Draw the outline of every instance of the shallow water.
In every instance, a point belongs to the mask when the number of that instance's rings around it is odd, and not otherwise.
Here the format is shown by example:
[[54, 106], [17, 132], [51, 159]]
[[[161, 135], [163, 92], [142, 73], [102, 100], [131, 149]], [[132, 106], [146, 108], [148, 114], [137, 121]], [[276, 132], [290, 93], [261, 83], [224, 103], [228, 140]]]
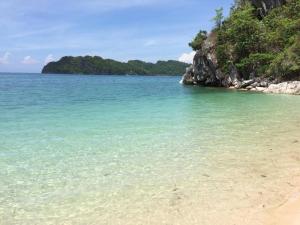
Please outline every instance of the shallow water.
[[24, 74], [0, 74], [0, 224], [113, 224], [200, 224], [204, 225], [263, 224], [263, 210], [281, 203], [300, 175], [300, 96], [268, 95], [257, 93], [249, 93], [210, 88], [184, 87], [179, 84], [180, 77], [108, 76], [84, 76]]

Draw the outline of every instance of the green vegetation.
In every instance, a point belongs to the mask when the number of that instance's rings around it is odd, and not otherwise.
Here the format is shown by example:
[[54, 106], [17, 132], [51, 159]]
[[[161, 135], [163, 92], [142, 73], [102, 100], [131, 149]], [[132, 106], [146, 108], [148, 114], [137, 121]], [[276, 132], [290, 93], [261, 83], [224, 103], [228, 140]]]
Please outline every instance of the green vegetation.
[[[235, 1], [235, 5], [232, 9], [229, 17], [222, 21], [222, 13], [221, 9], [217, 10], [217, 14], [214, 20], [216, 23], [216, 27], [213, 32], [217, 35], [215, 46], [216, 55], [218, 60], [218, 64], [223, 72], [228, 73], [232, 65], [236, 66], [241, 76], [246, 79], [250, 76], [263, 77], [271, 77], [275, 79], [283, 80], [300, 79], [300, 0], [290, 0], [284, 5], [269, 11], [265, 17], [261, 17], [258, 10], [247, 0]], [[193, 49], [202, 49], [197, 44], [192, 44]], [[199, 41], [198, 43], [202, 45], [204, 43]]]
[[200, 31], [197, 35], [192, 42], [189, 43], [189, 45], [194, 51], [199, 50], [201, 49], [202, 45], [207, 38], [207, 31], [201, 30]]
[[216, 11], [216, 15], [213, 19], [214, 23], [215, 21], [215, 26], [217, 29], [221, 28], [222, 23], [224, 18], [223, 13], [223, 9], [221, 6], [221, 8], [214, 10]]
[[42, 73], [65, 74], [85, 74], [108, 75], [127, 75], [125, 74], [134, 75], [179, 75], [184, 73], [186, 68], [188, 64], [176, 61], [159, 61], [155, 64], [136, 60], [125, 63], [109, 59], [104, 59], [97, 56], [93, 57], [89, 56], [83, 57], [65, 57], [61, 58], [58, 62], [52, 62], [47, 65], [43, 68]]

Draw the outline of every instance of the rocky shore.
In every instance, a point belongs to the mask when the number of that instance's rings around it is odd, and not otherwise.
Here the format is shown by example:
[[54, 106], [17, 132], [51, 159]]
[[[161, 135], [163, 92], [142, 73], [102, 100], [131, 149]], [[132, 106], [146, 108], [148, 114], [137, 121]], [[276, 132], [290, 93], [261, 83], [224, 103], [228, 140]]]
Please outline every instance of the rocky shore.
[[[241, 74], [237, 67], [234, 63], [229, 64], [227, 71], [225, 72], [221, 70], [218, 64], [217, 51], [217, 33], [213, 30], [203, 42], [200, 49], [197, 50], [192, 65], [186, 69], [186, 72], [183, 76], [181, 83], [185, 85], [193, 85], [217, 87], [223, 87], [227, 88], [252, 91], [268, 93], [289, 94], [300, 95], [300, 81], [295, 81], [300, 79], [300, 75], [288, 79], [282, 79], [281, 76], [269, 76], [271, 75], [266, 76], [258, 75], [255, 69], [248, 74]], [[272, 1], [274, 0], [251, 0], [252, 3], [256, 8], [261, 18], [263, 17], [271, 10], [288, 2], [284, 0]], [[258, 63], [258, 66], [266, 66], [261, 64]]]
[[262, 91], [265, 93], [283, 94], [287, 94], [300, 95], [300, 81], [293, 81], [289, 82], [285, 82], [277, 84], [272, 84], [267, 87], [269, 88], [263, 89], [259, 89], [259, 87], [252, 89], [249, 90], [254, 91]]
[[286, 94], [300, 95], [300, 81], [281, 81], [271, 77], [261, 78], [263, 77], [255, 77], [255, 74], [250, 74], [249, 79], [246, 80], [241, 77], [235, 65], [231, 65], [229, 74], [223, 73], [219, 68], [215, 50], [216, 36], [212, 33], [205, 41], [201, 49], [196, 52], [192, 65], [186, 69], [186, 71], [182, 78], [181, 83], [185, 85], [197, 85], [201, 86], [222, 87], [234, 89], [261, 92], [267, 93]]
[[236, 68], [232, 64], [231, 70], [229, 74], [225, 74], [220, 71], [217, 66], [217, 61], [212, 49], [208, 39], [206, 45], [206, 49], [200, 50], [195, 54], [193, 65], [187, 68], [185, 73], [182, 78], [181, 83], [185, 85], [197, 85], [201, 86], [222, 87], [233, 89], [252, 91], [258, 92], [280, 94], [285, 94], [300, 95], [300, 81], [289, 81], [281, 82], [275, 79], [269, 78], [263, 78], [251, 77], [247, 80], [240, 78]]
[[230, 89], [234, 89], [246, 91], [260, 92], [274, 94], [283, 94], [300, 95], [300, 81], [293, 81], [281, 82], [271, 81], [267, 79], [262, 79], [256, 78], [248, 80], [242, 80], [234, 79], [232, 80], [229, 76], [221, 82], [221, 80], [218, 84], [214, 85], [210, 82], [213, 80], [205, 80], [201, 81], [191, 75], [189, 67], [186, 74], [183, 77], [180, 83], [186, 85], [195, 85], [225, 87]]

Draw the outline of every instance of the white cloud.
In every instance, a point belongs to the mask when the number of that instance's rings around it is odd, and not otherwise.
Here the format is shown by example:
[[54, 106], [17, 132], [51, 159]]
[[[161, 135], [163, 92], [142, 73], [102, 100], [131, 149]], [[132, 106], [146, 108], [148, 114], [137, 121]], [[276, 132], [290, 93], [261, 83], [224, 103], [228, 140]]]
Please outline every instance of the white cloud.
[[8, 64], [9, 62], [9, 57], [12, 55], [8, 52], [5, 52], [3, 56], [1, 57], [0, 58], [0, 64]]
[[193, 51], [189, 53], [184, 53], [177, 59], [181, 62], [189, 63], [189, 64], [193, 63], [193, 60], [196, 53], [197, 52]]
[[47, 64], [54, 61], [55, 59], [53, 55], [51, 54], [50, 54], [45, 58], [44, 65], [48, 65]]
[[30, 56], [25, 56], [23, 60], [20, 62], [23, 64], [30, 65], [38, 63], [39, 62]]

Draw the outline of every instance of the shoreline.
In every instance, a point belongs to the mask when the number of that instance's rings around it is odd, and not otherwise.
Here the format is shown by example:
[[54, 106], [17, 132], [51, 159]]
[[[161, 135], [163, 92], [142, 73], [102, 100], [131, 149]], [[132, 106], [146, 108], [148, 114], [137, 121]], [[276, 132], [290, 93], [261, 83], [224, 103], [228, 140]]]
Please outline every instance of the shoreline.
[[[4, 91], [0, 99], [3, 118], [1, 127], [3, 147], [3, 163], [10, 169], [0, 177], [5, 184], [0, 191], [2, 194], [0, 212], [1, 224], [22, 224], [26, 225], [47, 223], [84, 224], [100, 223], [129, 225], [133, 224], [216, 225], [265, 225], [278, 215], [276, 209], [289, 199], [289, 194], [295, 190], [300, 179], [299, 155], [300, 139], [300, 119], [299, 114], [300, 98], [273, 95], [254, 94], [221, 88], [211, 88], [185, 87], [178, 84], [178, 78], [165, 77], [159, 82], [153, 78], [133, 78], [132, 85], [127, 85], [128, 79], [121, 77], [117, 79], [95, 79], [71, 77], [59, 77], [54, 79], [47, 76], [40, 80], [37, 76], [13, 76], [7, 75], [3, 77], [2, 89], [17, 84], [17, 88]], [[37, 80], [39, 85], [32, 86]]]
[[[232, 86], [226, 87], [221, 87], [223, 88], [233, 90], [238, 90], [243, 91], [256, 92], [270, 94], [283, 94], [296, 95], [300, 95], [300, 81], [288, 81], [275, 84], [271, 84], [263, 86], [257, 85], [258, 86], [254, 85], [252, 81], [243, 81], [241, 85]], [[202, 85], [193, 82], [191, 83], [187, 83], [183, 78], [180, 82], [180, 84], [187, 85], [187, 86], [191, 85], [200, 86]], [[246, 84], [249, 83], [249, 85], [243, 85]], [[207, 87], [208, 86], [204, 85], [202, 86]]]
[[285, 94], [296, 95], [300, 95], [300, 81], [287, 81], [289, 82], [284, 82], [276, 84], [271, 84], [267, 87], [256, 87], [248, 86], [245, 90], [254, 91], [266, 93], [273, 94]]

